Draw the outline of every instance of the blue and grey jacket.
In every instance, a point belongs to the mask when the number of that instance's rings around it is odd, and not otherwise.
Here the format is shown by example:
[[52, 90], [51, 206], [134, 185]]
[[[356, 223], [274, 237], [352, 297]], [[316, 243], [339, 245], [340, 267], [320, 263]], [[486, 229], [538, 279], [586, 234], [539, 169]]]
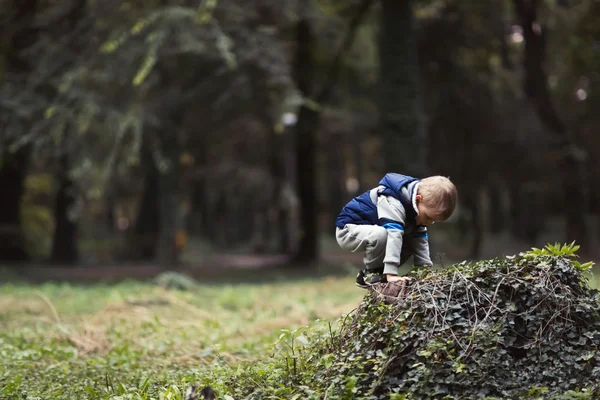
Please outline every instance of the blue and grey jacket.
[[405, 259], [408, 257], [401, 257], [402, 250], [409, 250], [414, 256], [414, 265], [432, 265], [429, 252], [428, 234], [425, 226], [417, 224], [415, 218], [418, 214], [415, 197], [420, 179], [396, 173], [388, 173], [380, 181], [378, 186], [354, 198], [342, 209], [336, 221], [336, 227], [343, 228], [346, 224], [367, 225], [378, 225], [384, 227], [388, 233], [384, 263], [384, 273], [397, 274], [401, 259]]

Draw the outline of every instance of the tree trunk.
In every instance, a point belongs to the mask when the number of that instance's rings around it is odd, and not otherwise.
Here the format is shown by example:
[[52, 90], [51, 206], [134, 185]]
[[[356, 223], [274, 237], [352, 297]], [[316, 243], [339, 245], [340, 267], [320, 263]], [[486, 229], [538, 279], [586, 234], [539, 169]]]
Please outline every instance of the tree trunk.
[[145, 172], [145, 183], [141, 201], [139, 207], [135, 225], [132, 247], [135, 251], [134, 258], [146, 261], [153, 260], [155, 256], [159, 232], [159, 218], [160, 212], [158, 204], [159, 190], [159, 173], [149, 150], [144, 145], [142, 149], [142, 159]]
[[510, 224], [511, 236], [521, 241], [525, 240], [525, 236], [523, 228], [527, 224], [526, 217], [526, 213], [530, 210], [524, 210], [521, 200], [522, 200], [522, 192], [524, 184], [518, 181], [514, 181], [509, 189], [510, 205]]
[[507, 20], [506, 11], [506, 6], [504, 0], [494, 0], [493, 2], [492, 15], [496, 14], [493, 19], [493, 25], [496, 39], [500, 42], [500, 54], [502, 67], [507, 70], [512, 70], [513, 66], [510, 57], [510, 51], [507, 38], [510, 36], [510, 25]]
[[21, 222], [20, 204], [24, 191], [24, 185], [30, 152], [29, 148], [22, 148], [15, 153], [10, 153], [6, 152], [1, 160], [2, 164], [0, 168], [0, 187], [2, 187], [2, 194], [0, 197], [0, 260], [11, 262], [19, 262], [29, 260], [25, 247], [24, 237]]
[[59, 185], [55, 200], [54, 213], [55, 226], [53, 238], [53, 246], [50, 261], [56, 263], [74, 264], [78, 260], [77, 237], [77, 224], [69, 217], [69, 213], [75, 202], [74, 184], [69, 175], [69, 162], [67, 154], [62, 154], [59, 160], [57, 179]]
[[526, 95], [535, 108], [541, 122], [559, 142], [558, 149], [562, 155], [558, 165], [560, 170], [560, 180], [562, 181], [563, 207], [565, 211], [567, 226], [566, 232], [568, 241], [574, 240], [584, 248], [588, 245], [587, 225], [584, 213], [588, 210], [588, 201], [587, 184], [585, 174], [585, 167], [579, 155], [581, 151], [575, 142], [574, 135], [567, 128], [553, 105], [548, 84], [548, 73], [546, 69], [546, 33], [537, 17], [538, 5], [538, 0], [513, 0], [516, 13], [520, 21], [523, 32], [525, 43], [523, 62], [525, 75], [523, 84]]
[[300, 201], [300, 224], [301, 228], [298, 249], [297, 247], [296, 261], [301, 262], [309, 262], [318, 259], [318, 212], [315, 173], [315, 144], [314, 131], [312, 127], [316, 126], [318, 117], [314, 111], [303, 107], [299, 114], [299, 121], [296, 129], [297, 151], [297, 171], [298, 193]]
[[[527, 213], [526, 224], [523, 228], [526, 242], [529, 246], [542, 246], [536, 241], [544, 227], [545, 214], [544, 203], [544, 194], [540, 192], [538, 182], [532, 181], [526, 184], [524, 188], [524, 198], [520, 205], [525, 210], [529, 210]], [[535, 212], [531, 212], [531, 210], [535, 210]]]
[[159, 192], [158, 202], [159, 208], [159, 232], [156, 256], [156, 261], [165, 268], [170, 269], [177, 265], [179, 257], [179, 250], [177, 247], [176, 235], [182, 229], [182, 218], [178, 193], [178, 175], [174, 164], [170, 170], [159, 174], [158, 182]]
[[110, 193], [106, 196], [105, 205], [106, 210], [105, 213], [105, 221], [107, 233], [112, 236], [117, 233], [116, 227], [115, 206], [116, 202], [115, 195]]
[[205, 131], [194, 138], [195, 147], [193, 151], [196, 161], [196, 175], [193, 181], [193, 186], [191, 192], [191, 215], [188, 225], [188, 230], [191, 235], [197, 235], [211, 242], [215, 243], [215, 237], [216, 217], [214, 212], [214, 208], [211, 203], [210, 196], [215, 189], [214, 185], [211, 186], [209, 167], [210, 144]]
[[268, 216], [267, 241], [270, 243], [272, 238], [276, 238], [275, 248], [275, 252], [285, 254], [290, 253], [289, 242], [288, 222], [289, 214], [283, 202], [283, 191], [285, 180], [287, 175], [285, 159], [286, 159], [286, 149], [284, 144], [285, 136], [290, 134], [284, 130], [281, 132], [274, 128], [276, 121], [269, 114], [265, 113], [262, 118], [269, 133], [269, 162], [270, 174], [273, 181], [273, 190], [271, 202], [271, 209]]
[[481, 219], [481, 215], [478, 196], [476, 190], [472, 189], [467, 191], [465, 194], [465, 206], [471, 213], [471, 217], [469, 229], [470, 236], [472, 237], [471, 246], [469, 252], [469, 256], [473, 261], [480, 257], [483, 240], [483, 228]]
[[502, 193], [503, 195], [502, 187], [496, 183], [491, 183], [488, 187], [488, 191], [489, 201], [488, 208], [489, 230], [491, 234], [499, 234], [505, 229], [505, 215], [504, 204], [502, 200]]
[[543, 195], [539, 190], [535, 181], [528, 181], [517, 183], [511, 191], [511, 208], [512, 230], [512, 236], [529, 246], [540, 246], [537, 240], [544, 226], [545, 214]]
[[[296, 149], [298, 194], [300, 199], [300, 224], [301, 228], [298, 249], [297, 247], [296, 262], [310, 262], [318, 259], [318, 214], [316, 186], [316, 131], [319, 121], [318, 111], [304, 104], [300, 109], [295, 129]], [[298, 88], [306, 98], [310, 98], [313, 91], [315, 66], [312, 53], [314, 46], [314, 33], [307, 17], [303, 17], [297, 24], [297, 46], [295, 64], [295, 77]]]
[[[305, 103], [300, 109], [295, 129], [296, 149], [296, 173], [300, 206], [300, 223], [299, 242], [295, 258], [296, 262], [312, 262], [318, 258], [318, 214], [316, 180], [316, 133], [320, 120], [320, 115], [316, 109]], [[297, 36], [294, 72], [297, 86], [305, 98], [311, 99], [314, 85], [314, 72], [315, 67], [312, 54], [315, 38], [306, 11], [298, 23], [296, 32]], [[330, 67], [327, 72], [323, 87], [319, 90], [314, 98], [321, 108], [327, 102], [341, 69], [343, 55], [351, 46], [354, 40], [355, 34], [363, 19], [372, 4], [373, 0], [363, 0], [350, 22], [340, 48], [336, 54]], [[304, 6], [308, 7], [309, 2], [305, 1]]]
[[[20, 205], [22, 196], [24, 192], [24, 186], [30, 154], [30, 147], [20, 149], [13, 153], [6, 150], [0, 156], [0, 185], [2, 192], [0, 199], [0, 261], [21, 262], [29, 259], [25, 246], [24, 236], [21, 221]], [[30, 67], [22, 58], [22, 52], [37, 39], [37, 30], [32, 28], [38, 6], [37, 0], [21, 0], [12, 2], [12, 7], [6, 6], [12, 13], [13, 18], [0, 27], [0, 34], [1, 40], [5, 46], [0, 46], [0, 80], [3, 79], [3, 73], [2, 64], [6, 70], [25, 75], [29, 73]], [[4, 143], [5, 150], [11, 143]]]
[[329, 178], [327, 184], [329, 188], [329, 220], [330, 226], [334, 226], [339, 212], [347, 200], [345, 195], [344, 168], [344, 155], [340, 147], [344, 145], [342, 135], [338, 134], [331, 134], [326, 149], [326, 162], [327, 174]]
[[207, 172], [208, 154], [208, 149], [204, 134], [200, 134], [196, 139], [199, 143], [194, 152], [196, 159], [196, 169], [200, 172], [193, 180], [191, 192], [191, 217], [188, 226], [188, 231], [193, 235], [198, 235], [204, 238], [211, 238], [210, 223], [210, 208], [208, 202], [208, 196], [207, 192], [208, 186]]
[[[363, 182], [364, 175], [363, 150], [364, 131], [356, 129], [354, 129], [352, 133], [353, 140], [352, 149], [356, 171], [356, 175], [355, 177], [358, 181], [358, 185], [354, 193], [354, 194], [363, 193], [365, 185]], [[345, 181], [342, 183], [345, 188]], [[342, 157], [343, 164], [345, 161]], [[342, 163], [342, 169], [344, 166]]]
[[210, 238], [210, 232], [208, 226], [209, 211], [207, 206], [205, 177], [202, 177], [195, 180], [193, 184], [191, 197], [192, 211], [192, 216], [190, 219], [188, 226], [188, 231], [193, 235], [198, 235], [206, 238]]
[[0, 36], [9, 44], [1, 56], [5, 56], [7, 69], [19, 73], [27, 74], [30, 70], [30, 66], [21, 56], [21, 52], [36, 41], [38, 32], [33, 26], [38, 6], [38, 0], [13, 0], [13, 19], [0, 28]]
[[422, 176], [425, 170], [424, 161], [424, 152], [425, 136], [420, 121], [420, 112], [417, 82], [419, 77], [416, 38], [411, 0], [381, 0], [381, 29], [379, 47], [380, 61], [379, 92], [378, 105], [380, 113], [379, 129], [383, 140], [383, 146], [382, 150], [386, 172], [397, 172], [417, 176]]
[[[155, 261], [165, 269], [173, 269], [179, 262], [180, 249], [177, 237], [185, 233], [184, 228], [185, 213], [181, 203], [179, 187], [181, 172], [180, 161], [181, 149], [179, 139], [185, 113], [185, 105], [172, 102], [163, 110], [163, 123], [160, 127], [154, 128], [154, 135], [148, 137], [156, 141], [162, 157], [168, 162], [168, 168], [158, 171], [158, 238]], [[165, 83], [170, 82], [165, 79]]]

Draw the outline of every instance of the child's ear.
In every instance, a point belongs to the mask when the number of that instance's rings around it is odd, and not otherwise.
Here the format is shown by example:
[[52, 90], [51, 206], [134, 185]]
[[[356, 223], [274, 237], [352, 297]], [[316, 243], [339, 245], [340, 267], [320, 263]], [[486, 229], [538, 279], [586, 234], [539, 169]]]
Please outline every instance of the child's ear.
[[415, 198], [417, 202], [423, 201], [422, 200], [422, 195], [418, 194], [417, 194]]

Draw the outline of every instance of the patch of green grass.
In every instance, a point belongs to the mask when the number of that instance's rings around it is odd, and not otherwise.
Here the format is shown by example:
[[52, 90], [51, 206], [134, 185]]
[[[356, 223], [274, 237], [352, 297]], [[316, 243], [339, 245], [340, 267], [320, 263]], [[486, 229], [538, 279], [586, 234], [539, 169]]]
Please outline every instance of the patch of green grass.
[[359, 304], [364, 292], [354, 286], [352, 276], [255, 285], [198, 286], [194, 291], [167, 290], [148, 284], [130, 282], [113, 285], [77, 286], [66, 284], [48, 284], [37, 286], [21, 284], [7, 284], [0, 286], [0, 399], [181, 399], [186, 386], [193, 381], [209, 382], [224, 394], [231, 385], [228, 377], [240, 371], [239, 366], [259, 367], [276, 351], [273, 345], [285, 329], [293, 329], [311, 324], [317, 319], [332, 320], [351, 311]]
[[[319, 278], [261, 284], [199, 285], [192, 291], [166, 290], [148, 283], [128, 282], [112, 285], [80, 286], [54, 283], [41, 285], [9, 284], [0, 285], [0, 399], [182, 399], [185, 388], [192, 383], [211, 384], [222, 398], [249, 399], [261, 397], [244, 397], [255, 384], [257, 389], [269, 388], [270, 398], [292, 399], [304, 390], [300, 387], [289, 388], [289, 382], [305, 373], [303, 369], [331, 359], [315, 360], [309, 351], [302, 352], [316, 340], [328, 340], [331, 322], [350, 312], [359, 304], [365, 293], [354, 286], [353, 275], [339, 277]], [[321, 399], [332, 394], [324, 392], [299, 397]], [[591, 282], [592, 286], [600, 287], [598, 274]], [[303, 393], [312, 393], [308, 387]], [[348, 398], [352, 398], [350, 385]]]

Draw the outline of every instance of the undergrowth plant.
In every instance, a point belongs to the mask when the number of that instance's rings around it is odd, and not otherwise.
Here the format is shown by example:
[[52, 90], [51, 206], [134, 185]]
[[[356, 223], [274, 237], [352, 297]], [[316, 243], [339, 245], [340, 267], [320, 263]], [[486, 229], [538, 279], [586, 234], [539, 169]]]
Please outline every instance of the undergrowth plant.
[[[348, 284], [339, 280], [241, 287], [212, 288], [200, 285], [177, 290], [141, 285], [125, 285], [121, 289], [57, 286], [35, 289], [37, 301], [19, 291], [7, 298], [8, 285], [0, 299], [0, 322], [8, 329], [0, 330], [0, 399], [66, 398], [183, 400], [186, 387], [211, 385], [221, 400], [279, 399], [336, 400], [365, 399], [597, 399], [600, 376], [600, 295], [589, 286], [592, 263], [579, 263], [575, 243], [550, 245], [511, 256], [475, 262], [463, 262], [438, 270], [419, 268], [410, 273], [414, 279], [408, 285], [382, 284], [367, 292], [358, 308], [335, 321], [324, 317], [299, 328], [292, 328], [292, 321], [303, 321], [308, 314], [340, 315], [332, 309], [342, 291], [348, 311], [361, 300], [354, 291], [343, 292]], [[286, 326], [276, 338], [274, 322]], [[78, 308], [80, 314], [70, 314], [65, 311]], [[285, 323], [274, 321], [285, 314]], [[252, 338], [257, 334], [266, 335], [263, 339]]]
[[600, 300], [597, 292], [589, 287], [587, 279], [592, 263], [581, 264], [575, 260], [578, 246], [573, 244], [549, 245], [542, 249], [535, 249], [512, 256], [470, 263], [464, 262], [439, 271], [421, 269], [415, 272], [411, 285], [384, 284], [377, 287], [365, 298], [351, 323], [347, 324], [330, 341], [322, 340], [312, 351], [321, 357], [312, 374], [307, 375], [305, 383], [309, 382], [329, 399], [363, 398], [367, 399], [454, 398], [590, 398], [597, 394], [600, 377]]
[[532, 249], [514, 256], [453, 265], [442, 270], [418, 269], [412, 273], [413, 280], [410, 285], [383, 284], [368, 293], [356, 311], [343, 317], [335, 324], [325, 321], [301, 329], [283, 330], [268, 359], [231, 371], [226, 382], [220, 380], [221, 388], [236, 399], [318, 399], [339, 400], [362, 399], [514, 399], [597, 399], [600, 376], [600, 296], [588, 285], [592, 264], [576, 262], [578, 246], [573, 243], [549, 245], [542, 249]]

